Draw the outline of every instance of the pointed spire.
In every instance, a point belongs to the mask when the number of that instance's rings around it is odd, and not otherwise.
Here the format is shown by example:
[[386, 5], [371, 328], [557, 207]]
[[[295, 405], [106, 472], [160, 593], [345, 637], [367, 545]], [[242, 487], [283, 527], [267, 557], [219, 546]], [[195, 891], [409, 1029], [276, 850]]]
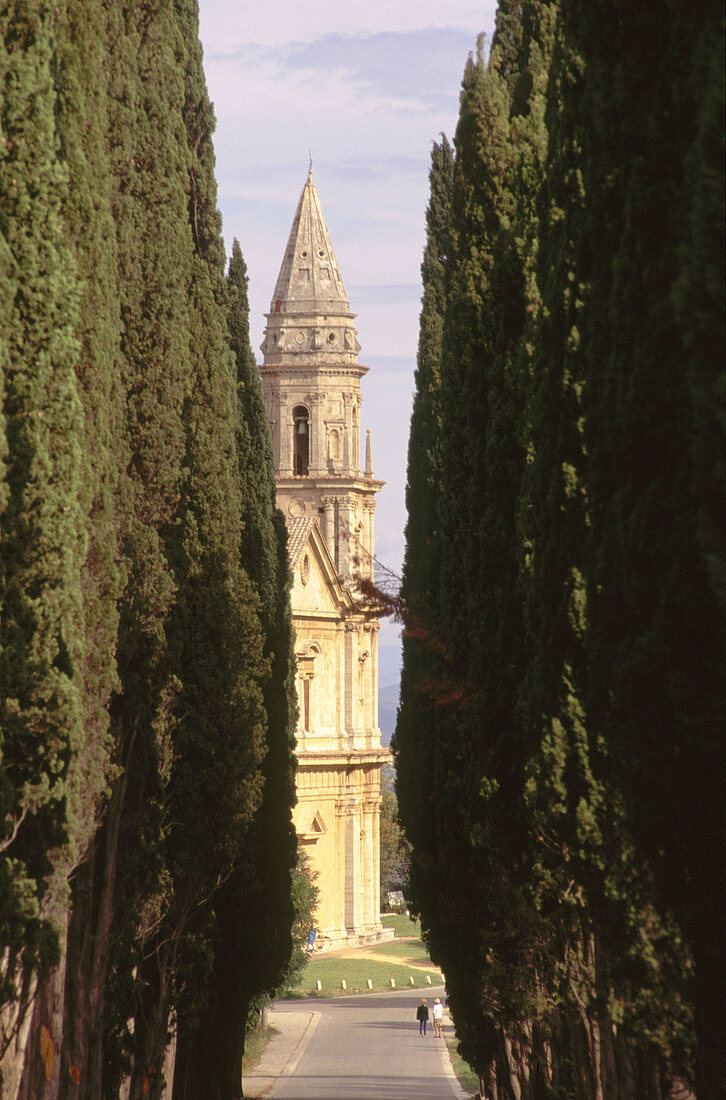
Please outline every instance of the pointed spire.
[[299, 363], [303, 356], [308, 365], [330, 366], [334, 363], [357, 367], [357, 354], [360, 349], [347, 296], [312, 176], [312, 161], [311, 157], [307, 179], [300, 196], [271, 304], [265, 337], [261, 346], [266, 364]]
[[313, 179], [311, 163], [306, 182], [300, 197], [274, 293], [271, 312], [317, 313], [321, 312], [350, 313], [349, 304]]

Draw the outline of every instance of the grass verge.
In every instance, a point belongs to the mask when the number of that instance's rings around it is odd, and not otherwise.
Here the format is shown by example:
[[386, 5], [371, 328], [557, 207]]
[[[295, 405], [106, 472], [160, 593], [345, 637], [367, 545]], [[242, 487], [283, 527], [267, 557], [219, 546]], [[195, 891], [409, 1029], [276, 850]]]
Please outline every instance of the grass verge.
[[245, 1035], [245, 1049], [242, 1064], [242, 1075], [250, 1075], [260, 1060], [267, 1046], [273, 1037], [280, 1032], [275, 1028], [270, 1026], [259, 1026]]
[[472, 1098], [479, 1096], [479, 1080], [477, 1074], [461, 1056], [458, 1051], [458, 1042], [455, 1033], [453, 1031], [445, 1033], [445, 1038], [452, 1066], [462, 1088]]

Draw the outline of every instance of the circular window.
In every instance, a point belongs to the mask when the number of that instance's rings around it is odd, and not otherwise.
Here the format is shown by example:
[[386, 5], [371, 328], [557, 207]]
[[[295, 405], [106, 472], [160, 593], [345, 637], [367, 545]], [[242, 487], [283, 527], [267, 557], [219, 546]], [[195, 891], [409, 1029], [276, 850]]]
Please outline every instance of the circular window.
[[326, 255], [325, 254], [324, 250], [320, 249], [319, 248], [317, 253], [320, 258], [322, 258]]
[[307, 251], [303, 251], [302, 250], [301, 255], [303, 258], [307, 258], [308, 254], [308, 252]]
[[309, 556], [306, 553], [301, 563], [300, 570], [300, 579], [303, 586], [307, 585], [310, 578], [311, 569]]
[[334, 335], [336, 334], [331, 332], [328, 336], [328, 342], [331, 343], [335, 342], [336, 336]]

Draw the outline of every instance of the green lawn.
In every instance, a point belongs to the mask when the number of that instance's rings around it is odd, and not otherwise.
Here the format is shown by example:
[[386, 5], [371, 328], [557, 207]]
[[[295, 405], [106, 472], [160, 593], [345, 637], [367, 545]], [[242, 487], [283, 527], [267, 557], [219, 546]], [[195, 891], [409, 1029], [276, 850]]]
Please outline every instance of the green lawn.
[[381, 956], [401, 956], [413, 961], [417, 964], [428, 961], [428, 953], [423, 943], [418, 939], [398, 939], [371, 946], [366, 950]]
[[[346, 993], [368, 991], [367, 979], [371, 979], [373, 991], [382, 991], [390, 988], [390, 979], [395, 979], [397, 989], [411, 987], [411, 977], [415, 988], [426, 986], [426, 973], [430, 976], [432, 985], [440, 982], [438, 971], [433, 966], [427, 971], [419, 965], [426, 957], [425, 952], [416, 959], [418, 966], [412, 967], [392, 962], [356, 957], [351, 951], [350, 955], [318, 955], [311, 959], [297, 984], [290, 992], [291, 996], [299, 997], [340, 995]], [[347, 988], [343, 990], [341, 986], [342, 979], [346, 981]], [[406, 955], [412, 945], [405, 944]], [[322, 989], [317, 989], [317, 980], [321, 982]]]
[[[394, 927], [398, 939], [336, 954], [315, 953], [297, 983], [288, 993], [294, 997], [327, 996], [367, 991], [369, 978], [373, 992], [391, 988], [389, 980], [394, 979], [397, 988], [427, 988], [427, 974], [432, 985], [441, 981], [439, 971], [429, 961], [425, 946], [418, 937], [421, 932], [418, 923], [403, 915], [383, 915], [382, 921], [384, 928]], [[361, 957], [363, 952], [377, 958]], [[342, 989], [342, 980], [346, 981], [346, 990]], [[404, 963], [396, 960], [398, 956], [405, 959]], [[322, 989], [316, 988], [319, 980]]]
[[404, 914], [381, 914], [381, 922], [384, 928], [394, 928], [396, 937], [420, 936], [420, 923], [410, 918]]

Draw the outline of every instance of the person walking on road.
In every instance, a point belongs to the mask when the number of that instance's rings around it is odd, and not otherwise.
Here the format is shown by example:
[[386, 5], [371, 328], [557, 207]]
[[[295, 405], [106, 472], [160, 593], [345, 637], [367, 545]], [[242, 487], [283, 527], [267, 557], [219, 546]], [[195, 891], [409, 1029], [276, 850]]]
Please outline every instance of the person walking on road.
[[432, 1010], [435, 1037], [443, 1037], [442, 1029], [443, 1013], [443, 1006], [439, 998], [436, 997]]
[[425, 1037], [429, 1018], [429, 1011], [426, 999], [423, 999], [417, 1009], [416, 1017], [419, 1022], [419, 1033], [420, 1037]]

